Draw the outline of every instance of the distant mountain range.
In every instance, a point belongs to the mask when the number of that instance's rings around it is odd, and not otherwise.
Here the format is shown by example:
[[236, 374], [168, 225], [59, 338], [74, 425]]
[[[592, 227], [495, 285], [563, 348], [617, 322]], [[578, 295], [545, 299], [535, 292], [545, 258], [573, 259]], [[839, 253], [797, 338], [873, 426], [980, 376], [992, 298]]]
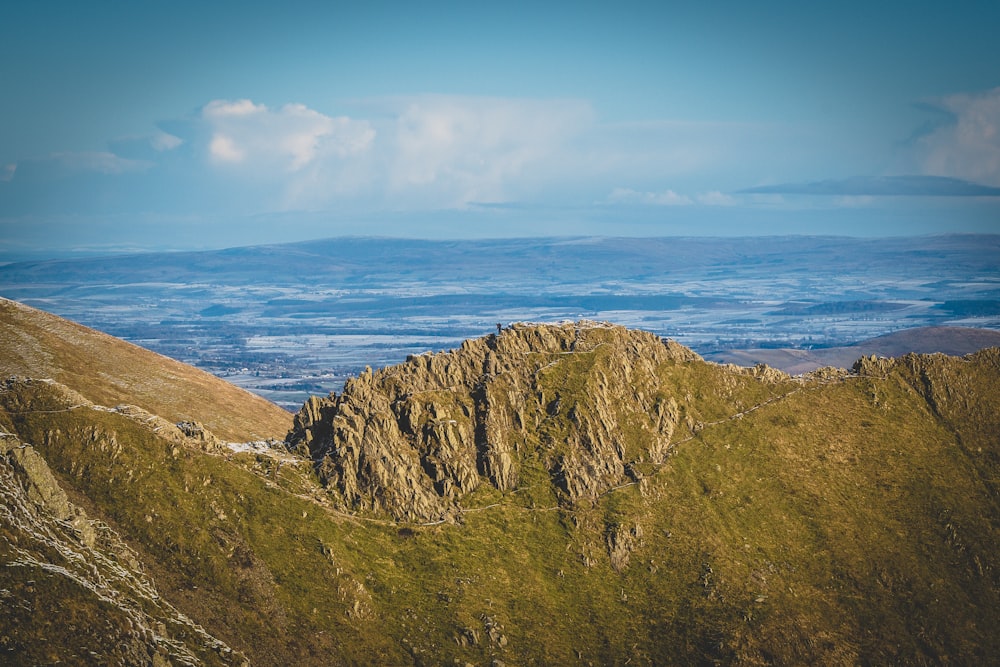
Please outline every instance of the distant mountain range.
[[282, 429], [287, 413], [200, 371], [19, 304], [1, 302], [0, 351], [4, 372], [19, 375], [0, 384], [0, 658], [5, 664], [294, 665], [563, 664], [990, 664], [1000, 652], [1000, 495], [1000, 347], [958, 357], [908, 354], [896, 359], [864, 357], [849, 370], [824, 369], [795, 379], [770, 367], [743, 368], [706, 362], [688, 348], [650, 333], [594, 321], [507, 326], [438, 354], [415, 354], [399, 365], [361, 371], [335, 396], [306, 401], [282, 442], [245, 442]]
[[983, 348], [1000, 346], [1000, 331], [962, 327], [920, 327], [896, 332], [862, 341], [848, 346], [811, 349], [761, 349], [727, 350], [706, 354], [705, 358], [712, 361], [748, 366], [763, 363], [793, 375], [810, 372], [825, 366], [849, 368], [862, 356], [896, 357], [911, 353], [929, 354], [936, 353], [959, 356], [975, 352]]

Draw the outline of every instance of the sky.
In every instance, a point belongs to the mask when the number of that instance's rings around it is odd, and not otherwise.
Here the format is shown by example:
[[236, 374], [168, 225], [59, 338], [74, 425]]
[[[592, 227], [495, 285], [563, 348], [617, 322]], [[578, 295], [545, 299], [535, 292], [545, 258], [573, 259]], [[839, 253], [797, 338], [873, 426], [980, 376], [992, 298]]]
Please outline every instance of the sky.
[[0, 35], [0, 259], [77, 252], [224, 247], [347, 235], [439, 238], [594, 234], [612, 236], [832, 234], [866, 236], [1000, 231], [1000, 2], [911, 2], [464, 2], [96, 2], [15, 0], [6, 2]]

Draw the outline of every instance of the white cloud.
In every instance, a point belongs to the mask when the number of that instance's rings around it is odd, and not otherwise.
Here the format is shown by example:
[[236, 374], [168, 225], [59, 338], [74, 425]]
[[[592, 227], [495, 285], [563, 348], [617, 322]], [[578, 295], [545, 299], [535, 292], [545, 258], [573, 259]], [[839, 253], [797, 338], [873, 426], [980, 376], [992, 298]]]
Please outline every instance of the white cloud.
[[508, 201], [530, 190], [533, 176], [545, 182], [551, 175], [551, 170], [572, 138], [594, 124], [593, 111], [587, 103], [571, 100], [539, 100], [450, 96], [424, 96], [405, 102], [395, 121], [394, 145], [389, 148], [389, 186], [392, 194], [407, 200], [417, 199], [434, 206], [459, 207], [475, 202], [497, 202]]
[[1000, 186], [1000, 87], [982, 93], [953, 95], [940, 100], [936, 106], [952, 114], [955, 122], [938, 128], [920, 139], [919, 144], [924, 172], [931, 175], [954, 177], [989, 185]]
[[681, 194], [671, 189], [659, 191], [638, 191], [633, 189], [620, 187], [614, 189], [608, 197], [608, 201], [613, 203], [646, 205], [655, 206], [688, 206], [692, 205], [711, 206], [734, 206], [740, 203], [740, 199], [718, 191], [709, 191], [696, 194], [692, 196]]
[[656, 192], [642, 191], [626, 188], [615, 188], [609, 196], [609, 201], [616, 203], [651, 205], [662, 206], [684, 206], [693, 204], [694, 200], [685, 195], [681, 195], [670, 189]]
[[737, 199], [730, 195], [717, 191], [709, 191], [697, 195], [696, 198], [699, 204], [710, 206], [733, 206], [739, 203]]
[[172, 150], [184, 143], [182, 139], [166, 132], [159, 131], [150, 138], [149, 142], [153, 149], [160, 152], [165, 151]]
[[227, 101], [217, 100], [209, 103], [202, 109], [202, 120], [207, 124], [211, 137], [208, 143], [208, 153], [213, 162], [220, 164], [242, 164], [270, 172], [281, 170], [296, 172], [325, 159], [341, 159], [362, 153], [369, 149], [375, 137], [375, 131], [367, 120], [355, 120], [345, 117], [331, 117], [300, 104], [289, 104], [274, 110], [248, 100]]
[[17, 163], [13, 163], [5, 165], [0, 170], [0, 181], [8, 182], [12, 180], [16, 171], [17, 167]]
[[[605, 189], [610, 178], [631, 183], [673, 178], [693, 186], [690, 175], [706, 171], [742, 134], [760, 135], [759, 128], [733, 124], [672, 122], [619, 124], [601, 123], [588, 101], [503, 98], [448, 95], [422, 95], [355, 102], [371, 112], [352, 117], [332, 117], [298, 103], [274, 108], [248, 100], [215, 100], [204, 106], [199, 117], [202, 153], [216, 170], [230, 178], [256, 178], [268, 187], [258, 189], [258, 197], [270, 197], [268, 207], [322, 209], [333, 204], [397, 210], [460, 209], [477, 204], [540, 201], [579, 201]], [[718, 190], [685, 195], [675, 190], [647, 191], [618, 188], [608, 201], [659, 206], [726, 206], [738, 203]]]
[[[188, 119], [167, 119], [150, 135], [123, 138], [110, 142], [111, 152], [56, 155], [58, 165], [113, 175], [158, 166], [149, 175], [165, 185], [138, 190], [134, 198], [162, 192], [187, 192], [185, 197], [163, 197], [160, 205], [254, 213], [294, 210], [381, 211], [461, 209], [482, 204], [572, 206], [608, 192], [614, 183], [630, 183], [637, 189], [617, 188], [604, 201], [655, 206], [722, 206], [736, 203], [720, 191], [705, 191], [704, 175], [731, 151], [740, 155], [747, 136], [761, 142], [761, 128], [732, 124], [676, 122], [603, 123], [587, 101], [433, 95], [353, 101], [362, 110], [336, 117], [297, 103], [273, 108], [247, 99], [210, 101]], [[0, 169], [0, 179], [12, 180], [14, 168]], [[675, 189], [657, 190], [655, 183], [670, 183]], [[711, 187], [726, 188], [729, 182], [714, 180]]]
[[216, 132], [212, 138], [209, 145], [209, 153], [215, 160], [223, 162], [239, 162], [243, 160], [245, 156], [245, 152], [238, 148], [235, 144], [232, 139], [225, 135]]
[[257, 105], [247, 98], [235, 101], [219, 100], [214, 100], [208, 103], [203, 109], [203, 114], [205, 117], [216, 118], [237, 117], [265, 113], [267, 112], [267, 107], [263, 104]]

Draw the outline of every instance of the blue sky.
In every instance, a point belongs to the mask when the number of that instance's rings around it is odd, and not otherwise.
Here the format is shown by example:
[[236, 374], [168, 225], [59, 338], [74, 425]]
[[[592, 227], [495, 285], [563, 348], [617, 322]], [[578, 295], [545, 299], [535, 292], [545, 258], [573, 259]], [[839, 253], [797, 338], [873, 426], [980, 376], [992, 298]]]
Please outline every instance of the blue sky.
[[84, 250], [215, 247], [351, 234], [431, 237], [585, 234], [624, 235], [842, 234], [881, 235], [1000, 231], [1000, 3], [704, 3], [330, 3], [48, 2], [7, 3], [0, 33], [0, 257]]

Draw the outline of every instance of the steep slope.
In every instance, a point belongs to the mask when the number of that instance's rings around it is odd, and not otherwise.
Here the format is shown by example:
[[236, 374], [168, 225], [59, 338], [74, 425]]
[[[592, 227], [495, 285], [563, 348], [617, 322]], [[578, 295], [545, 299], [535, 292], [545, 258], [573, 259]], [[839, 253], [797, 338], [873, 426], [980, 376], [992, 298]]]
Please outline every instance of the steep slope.
[[163, 600], [131, 550], [116, 532], [103, 523], [89, 519], [84, 511], [69, 501], [42, 457], [31, 447], [5, 431], [0, 434], [0, 566], [0, 625], [3, 629], [0, 650], [5, 664], [93, 663], [112, 664], [243, 664], [246, 660]]
[[[964, 359], [911, 355], [896, 361], [863, 359], [852, 374], [830, 369], [797, 380], [763, 367], [750, 370], [706, 364], [683, 348], [640, 332], [588, 323], [555, 327], [519, 326], [444, 354], [412, 358], [407, 364], [358, 377], [340, 396], [311, 401], [298, 416], [289, 443], [308, 449], [336, 504], [346, 510], [427, 524], [456, 521], [463, 535], [447, 551], [457, 571], [496, 572], [516, 593], [476, 582], [478, 590], [457, 593], [471, 606], [506, 598], [505, 626], [548, 639], [541, 660], [566, 660], [588, 654], [602, 660], [781, 662], [810, 663], [980, 661], [999, 647], [989, 628], [998, 620], [997, 520], [1000, 516], [996, 488], [1000, 401], [1000, 354], [995, 348]], [[581, 605], [599, 639], [585, 650], [575, 623], [555, 620]], [[486, 556], [477, 541], [493, 529], [513, 537], [531, 556], [497, 535], [490, 537], [506, 557]], [[552, 516], [547, 539], [566, 548], [561, 556], [544, 544], [536, 526]], [[528, 567], [511, 571], [511, 556]], [[540, 617], [555, 626], [543, 632]], [[475, 566], [482, 557], [492, 569]]]
[[[268, 448], [237, 453], [186, 435], [168, 422], [127, 406], [115, 409], [92, 404], [77, 393], [50, 380], [13, 379], [0, 385], [0, 423], [7, 434], [35, 452], [36, 465], [50, 468], [53, 476], [35, 496], [69, 498], [79, 509], [65, 509], [61, 499], [54, 517], [25, 517], [15, 512], [0, 517], [0, 568], [12, 615], [8, 643], [26, 665], [37, 655], [49, 662], [81, 662], [76, 628], [89, 618], [108, 619], [93, 636], [107, 639], [107, 647], [88, 646], [114, 663], [117, 643], [126, 644], [120, 664], [144, 664], [131, 658], [146, 652], [158, 660], [161, 645], [175, 634], [183, 641], [168, 658], [171, 664], [239, 663], [245, 653], [253, 664], [326, 664], [333, 663], [399, 662], [398, 649], [386, 651], [384, 638], [356, 618], [368, 613], [365, 586], [322, 554], [322, 544], [346, 544], [350, 529], [319, 518], [322, 509], [310, 496], [310, 466]], [[76, 529], [83, 512], [107, 525], [104, 531], [121, 536], [129, 546], [90, 549]], [[81, 613], [48, 616], [40, 627], [32, 609], [53, 609], [61, 605]], [[36, 535], [49, 535], [52, 522], [61, 534], [36, 546]], [[219, 644], [202, 646], [194, 624]], [[139, 622], [144, 611], [155, 632], [150, 636]], [[189, 628], [178, 628], [172, 617], [191, 620]]]
[[204, 372], [107, 335], [7, 299], [0, 298], [0, 378], [19, 376], [54, 379], [95, 402], [103, 405], [134, 404], [173, 422], [196, 421], [204, 424], [219, 437], [237, 442], [284, 436], [292, 417], [278, 406]]
[[[961, 359], [936, 355], [861, 359], [851, 372], [828, 369], [797, 379], [764, 367], [743, 369], [707, 363], [685, 348], [646, 333], [591, 322], [553, 326], [521, 326], [357, 378], [339, 395], [310, 401], [298, 416], [288, 444], [309, 457], [274, 448], [232, 453], [184, 434], [147, 414], [99, 407], [53, 382], [8, 381], [0, 392], [0, 419], [6, 432], [34, 448], [72, 502], [113, 528], [128, 543], [165, 601], [255, 664], [790, 664], [984, 664], [1000, 652], [1000, 499], [1000, 350], [987, 350]], [[29, 595], [23, 572], [3, 563], [12, 610]]]

